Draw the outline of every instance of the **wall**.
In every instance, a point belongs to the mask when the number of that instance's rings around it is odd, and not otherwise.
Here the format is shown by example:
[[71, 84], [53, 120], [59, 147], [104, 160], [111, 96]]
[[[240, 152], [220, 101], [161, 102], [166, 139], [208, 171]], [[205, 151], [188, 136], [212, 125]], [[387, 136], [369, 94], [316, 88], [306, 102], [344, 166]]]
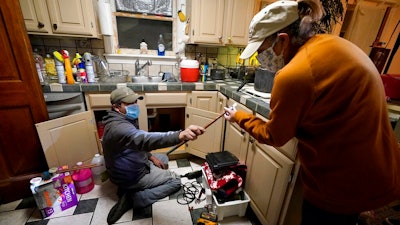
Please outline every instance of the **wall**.
[[71, 56], [75, 56], [75, 53], [80, 53], [82, 56], [84, 52], [89, 52], [94, 55], [100, 55], [104, 54], [104, 45], [103, 40], [99, 39], [79, 38], [63, 37], [47, 36], [29, 35], [30, 40], [31, 44], [33, 50], [37, 49], [39, 54], [43, 56], [49, 53], [51, 54], [55, 51], [67, 50]]

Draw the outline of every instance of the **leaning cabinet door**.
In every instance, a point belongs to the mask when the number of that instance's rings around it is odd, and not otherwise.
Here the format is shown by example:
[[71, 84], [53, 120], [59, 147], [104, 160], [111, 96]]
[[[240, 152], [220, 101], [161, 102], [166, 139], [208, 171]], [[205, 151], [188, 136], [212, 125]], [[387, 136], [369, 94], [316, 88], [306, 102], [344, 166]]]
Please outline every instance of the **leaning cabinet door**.
[[[195, 155], [204, 159], [207, 153], [213, 152], [217, 152], [221, 151], [223, 134], [223, 130], [224, 120], [221, 118], [207, 128], [206, 132], [203, 135], [199, 136], [197, 140], [188, 142], [187, 147], [188, 153]], [[187, 107], [186, 110], [186, 122], [185, 120], [186, 127], [193, 124], [196, 125], [205, 126], [211, 122], [221, 114], [194, 108], [192, 107]]]
[[245, 189], [251, 199], [251, 206], [253, 210], [262, 223], [263, 224], [277, 224], [289, 182], [290, 174], [294, 164], [295, 163], [278, 151], [278, 150], [271, 146], [256, 142], [251, 144], [248, 150], [246, 164], [248, 168], [246, 180]]
[[99, 153], [98, 139], [94, 117], [93, 119], [91, 111], [84, 112], [36, 124], [36, 127], [45, 156], [49, 167], [56, 167], [64, 165], [68, 165], [70, 167], [80, 161], [85, 162], [89, 162], [97, 152]]

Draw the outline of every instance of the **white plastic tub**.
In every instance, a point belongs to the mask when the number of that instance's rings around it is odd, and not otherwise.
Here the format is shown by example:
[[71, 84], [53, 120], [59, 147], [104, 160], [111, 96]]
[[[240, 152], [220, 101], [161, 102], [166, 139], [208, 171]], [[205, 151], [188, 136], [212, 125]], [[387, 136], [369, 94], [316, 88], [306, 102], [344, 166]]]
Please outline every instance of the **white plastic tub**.
[[218, 217], [218, 221], [222, 221], [224, 217], [234, 216], [238, 215], [237, 216], [241, 217], [245, 216], [246, 211], [248, 204], [250, 201], [249, 197], [245, 191], [244, 192], [243, 190], [245, 199], [244, 200], [240, 200], [230, 201], [220, 204], [218, 202], [215, 196], [216, 195], [213, 195], [213, 199], [216, 206], [216, 213]]

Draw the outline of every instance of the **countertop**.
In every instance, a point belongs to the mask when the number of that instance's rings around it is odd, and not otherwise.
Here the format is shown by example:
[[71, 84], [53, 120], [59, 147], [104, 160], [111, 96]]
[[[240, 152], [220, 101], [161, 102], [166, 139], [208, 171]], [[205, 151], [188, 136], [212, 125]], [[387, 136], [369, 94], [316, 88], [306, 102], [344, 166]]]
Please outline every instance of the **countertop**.
[[[255, 112], [265, 117], [268, 117], [270, 110], [269, 104], [263, 100], [237, 90], [241, 83], [241, 81], [236, 79], [227, 79], [223, 80], [218, 80], [202, 82], [173, 82], [151, 83], [104, 83], [82, 84], [78, 83], [74, 84], [61, 84], [55, 83], [42, 85], [42, 89], [44, 93], [61, 92], [71, 92], [94, 93], [108, 93], [120, 86], [125, 86], [129, 87], [136, 92], [173, 92], [206, 91], [218, 91], [227, 97], [236, 101], [239, 102]], [[245, 84], [249, 86], [253, 84]]]

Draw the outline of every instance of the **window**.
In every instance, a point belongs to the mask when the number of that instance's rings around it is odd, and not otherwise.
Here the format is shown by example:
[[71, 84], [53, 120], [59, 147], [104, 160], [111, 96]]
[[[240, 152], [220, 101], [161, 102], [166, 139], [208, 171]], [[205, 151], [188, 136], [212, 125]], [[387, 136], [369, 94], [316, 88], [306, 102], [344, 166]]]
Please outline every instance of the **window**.
[[160, 34], [162, 34], [166, 47], [166, 51], [172, 51], [173, 42], [172, 33], [173, 22], [171, 21], [157, 20], [136, 18], [130, 17], [125, 17], [117, 16], [116, 19], [117, 26], [119, 47], [122, 48], [138, 49], [143, 38], [148, 45], [148, 50], [157, 50], [157, 44]]

